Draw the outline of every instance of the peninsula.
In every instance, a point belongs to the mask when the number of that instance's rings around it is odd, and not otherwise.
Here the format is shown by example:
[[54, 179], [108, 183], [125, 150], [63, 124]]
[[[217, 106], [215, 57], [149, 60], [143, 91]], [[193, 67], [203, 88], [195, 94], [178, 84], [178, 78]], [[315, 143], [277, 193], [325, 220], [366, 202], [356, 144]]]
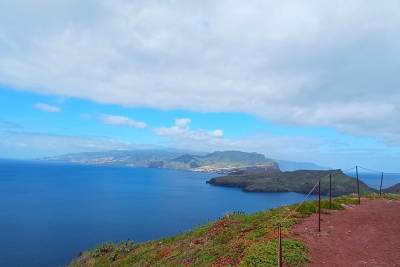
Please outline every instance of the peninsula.
[[[328, 194], [329, 188], [330, 174], [332, 178], [332, 195], [335, 196], [348, 194], [357, 192], [357, 183], [356, 179], [345, 174], [340, 170], [332, 170], [328, 171], [316, 170], [300, 170], [296, 171], [292, 171], [282, 172], [280, 171], [264, 173], [248, 173], [237, 175], [230, 175], [213, 178], [206, 183], [218, 186], [234, 187], [238, 187], [247, 192], [287, 192], [308, 193], [321, 178], [321, 193], [324, 195]], [[363, 194], [376, 191], [376, 190], [369, 187], [363, 182], [359, 180], [360, 192]]]

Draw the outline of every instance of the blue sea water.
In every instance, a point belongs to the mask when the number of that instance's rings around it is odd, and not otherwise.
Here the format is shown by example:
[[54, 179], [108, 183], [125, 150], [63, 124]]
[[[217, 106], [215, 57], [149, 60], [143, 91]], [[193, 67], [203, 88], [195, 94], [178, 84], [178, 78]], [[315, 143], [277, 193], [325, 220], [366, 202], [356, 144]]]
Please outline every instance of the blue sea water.
[[213, 174], [198, 173], [183, 171], [156, 169], [58, 164], [12, 161], [0, 161], [0, 266], [15, 267], [48, 267], [65, 266], [81, 251], [89, 249], [102, 242], [132, 240], [139, 242], [169, 236], [192, 228], [223, 216], [226, 212], [235, 211], [253, 212], [301, 201], [305, 195], [294, 193], [246, 193], [238, 189], [212, 186], [205, 183]]
[[[378, 172], [359, 172], [358, 175], [359, 179], [365, 183], [372, 188], [379, 189], [380, 187], [381, 180], [382, 176], [382, 174]], [[383, 175], [382, 184], [382, 188], [384, 189], [394, 185], [398, 183], [400, 183], [400, 173], [384, 173]], [[357, 177], [355, 172], [345, 173], [353, 178]]]

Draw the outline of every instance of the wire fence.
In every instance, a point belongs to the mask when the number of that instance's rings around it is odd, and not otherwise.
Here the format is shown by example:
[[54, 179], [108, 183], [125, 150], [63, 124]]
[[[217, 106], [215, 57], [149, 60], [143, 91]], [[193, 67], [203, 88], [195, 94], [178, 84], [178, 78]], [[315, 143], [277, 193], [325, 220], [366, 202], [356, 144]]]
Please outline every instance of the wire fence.
[[309, 192], [308, 192], [300, 203], [296, 205], [296, 207], [289, 212], [281, 221], [278, 225], [278, 230], [277, 228], [278, 234], [278, 266], [281, 267], [283, 266], [283, 260], [282, 239], [282, 224], [294, 215], [303, 204], [308, 200], [309, 200], [313, 192], [318, 188], [319, 194], [320, 192], [320, 181], [316, 182]]
[[[395, 180], [385, 184], [385, 176], [384, 172], [360, 166], [354, 166], [354, 167], [338, 172], [333, 170], [325, 176], [318, 179], [318, 180], [311, 189], [305, 196], [303, 200], [297, 204], [295, 208], [290, 211], [280, 222], [277, 227], [278, 237], [278, 266], [283, 267], [282, 235], [282, 225], [293, 216], [306, 201], [310, 199], [312, 194], [318, 194], [318, 202], [317, 211], [318, 215], [317, 224], [319, 233], [321, 230], [321, 181], [329, 176], [329, 190], [327, 190], [327, 194], [322, 197], [329, 197], [329, 209], [332, 209], [332, 199], [333, 195], [332, 190], [335, 186], [331, 183], [339, 173], [343, 173], [354, 178], [355, 181], [351, 184], [351, 192], [356, 194], [359, 206], [361, 203], [361, 198], [366, 188], [370, 190], [373, 190], [381, 196], [385, 188], [389, 187], [392, 185], [396, 184]], [[362, 188], [360, 191], [360, 184]], [[400, 177], [396, 178], [400, 180]]]

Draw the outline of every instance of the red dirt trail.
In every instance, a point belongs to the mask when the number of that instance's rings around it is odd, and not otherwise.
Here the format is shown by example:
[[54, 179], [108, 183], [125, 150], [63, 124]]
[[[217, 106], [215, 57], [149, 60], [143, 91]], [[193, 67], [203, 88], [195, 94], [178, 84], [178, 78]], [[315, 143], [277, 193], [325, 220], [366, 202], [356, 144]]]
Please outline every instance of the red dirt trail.
[[373, 200], [361, 199], [361, 206], [355, 205], [347, 206], [345, 210], [341, 211], [333, 211], [328, 214], [321, 214], [321, 232], [318, 234], [318, 215], [316, 214], [304, 219], [302, 222], [294, 227], [293, 232], [294, 237], [301, 240], [306, 243], [309, 249], [311, 259], [310, 266], [400, 266], [400, 201], [378, 200]]

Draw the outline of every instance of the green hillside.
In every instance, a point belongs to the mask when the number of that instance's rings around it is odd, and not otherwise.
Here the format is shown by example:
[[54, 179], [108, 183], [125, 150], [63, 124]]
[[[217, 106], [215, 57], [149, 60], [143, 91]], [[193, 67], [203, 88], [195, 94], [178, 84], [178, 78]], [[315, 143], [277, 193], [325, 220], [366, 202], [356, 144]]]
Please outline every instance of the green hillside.
[[[258, 174], [231, 175], [212, 178], [208, 183], [219, 186], [238, 187], [248, 192], [291, 192], [306, 193], [310, 191], [320, 178], [321, 180], [321, 190], [322, 194], [327, 195], [329, 188], [329, 174], [332, 174], [332, 194], [336, 196], [353, 193], [357, 192], [357, 184], [355, 178], [345, 175], [341, 170], [327, 171], [305, 170], [298, 170], [300, 171], [284, 172], [275, 172]], [[370, 188], [360, 180], [360, 193], [374, 192], [375, 190]]]
[[189, 169], [203, 168], [201, 169], [205, 170], [219, 169], [230, 168], [240, 168], [254, 166], [267, 166], [275, 169], [279, 169], [277, 163], [270, 159], [267, 159], [264, 155], [256, 153], [250, 153], [238, 151], [218, 151], [209, 154], [203, 155], [183, 155], [168, 161], [165, 164], [166, 167]]
[[[282, 207], [252, 214], [235, 213], [229, 214], [216, 221], [200, 227], [192, 231], [164, 239], [137, 244], [129, 241], [116, 244], [110, 243], [101, 245], [90, 251], [83, 253], [71, 263], [70, 267], [131, 266], [231, 266], [276, 266], [277, 260], [276, 226], [282, 222], [284, 235], [283, 250], [284, 261], [287, 266], [302, 266], [308, 262], [307, 248], [301, 243], [291, 238], [289, 231], [300, 219], [317, 211], [317, 202], [311, 201], [303, 204], [299, 209], [295, 210], [296, 205]], [[357, 198], [353, 195], [334, 198], [333, 203], [333, 209], [343, 209], [343, 204], [357, 204]], [[392, 199], [400, 199], [399, 195], [388, 195], [383, 196]], [[328, 209], [328, 201], [322, 201], [322, 207]], [[376, 198], [376, 195], [371, 195], [371, 198]]]

